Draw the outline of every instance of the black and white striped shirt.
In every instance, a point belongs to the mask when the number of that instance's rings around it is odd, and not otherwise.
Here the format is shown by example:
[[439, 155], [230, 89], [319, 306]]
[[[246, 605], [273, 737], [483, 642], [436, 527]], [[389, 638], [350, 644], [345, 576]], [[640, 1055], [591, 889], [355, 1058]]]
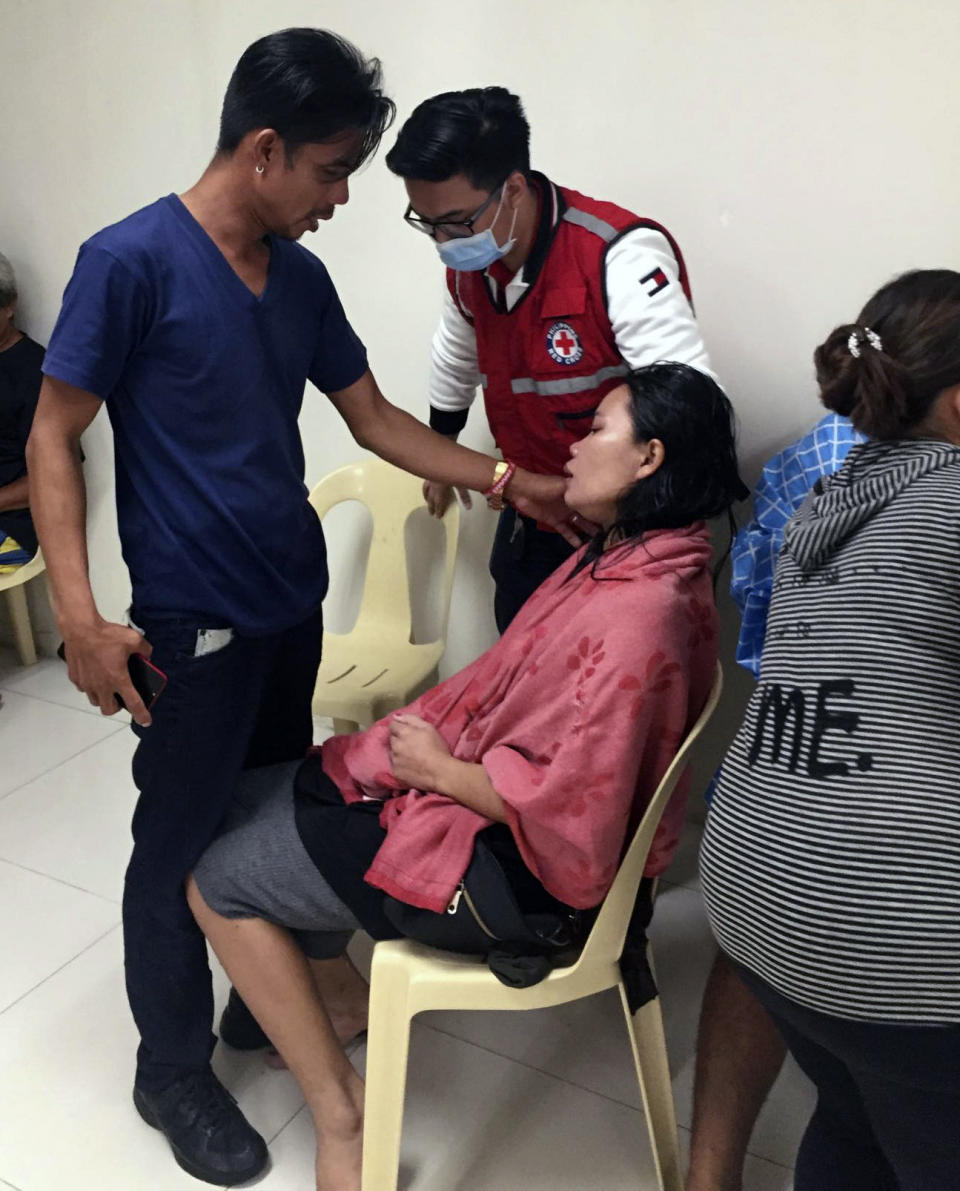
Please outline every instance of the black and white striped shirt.
[[841, 1018], [911, 1023], [960, 1023], [960, 448], [927, 440], [858, 445], [838, 474], [824, 481], [789, 525], [776, 574], [759, 683], [726, 759], [700, 856], [704, 893], [713, 930], [724, 950], [791, 1000]]

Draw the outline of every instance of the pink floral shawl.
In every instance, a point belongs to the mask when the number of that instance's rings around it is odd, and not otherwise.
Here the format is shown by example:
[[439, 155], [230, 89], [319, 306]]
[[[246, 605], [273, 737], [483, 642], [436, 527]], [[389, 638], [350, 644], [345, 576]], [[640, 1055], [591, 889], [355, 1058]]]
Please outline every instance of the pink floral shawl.
[[[703, 523], [682, 529], [650, 532], [638, 545], [623, 545], [604, 554], [595, 579], [589, 566], [571, 578], [579, 553], [539, 587], [498, 643], [467, 667], [405, 708], [436, 727], [457, 759], [481, 763], [507, 807], [508, 822], [526, 865], [553, 896], [576, 908], [599, 904], [612, 882], [628, 837], [709, 693], [717, 654], [718, 626], [709, 573], [711, 549]], [[381, 820], [388, 834], [365, 878], [371, 884], [408, 903], [439, 912], [448, 904], [471, 859], [475, 835], [490, 821], [446, 795], [400, 788], [390, 768], [387, 717], [361, 733], [330, 738], [322, 747], [324, 768], [348, 802], [371, 797], [386, 799]], [[650, 876], [664, 872], [675, 851], [684, 817], [686, 789], [676, 793], [656, 835], [646, 871]]]

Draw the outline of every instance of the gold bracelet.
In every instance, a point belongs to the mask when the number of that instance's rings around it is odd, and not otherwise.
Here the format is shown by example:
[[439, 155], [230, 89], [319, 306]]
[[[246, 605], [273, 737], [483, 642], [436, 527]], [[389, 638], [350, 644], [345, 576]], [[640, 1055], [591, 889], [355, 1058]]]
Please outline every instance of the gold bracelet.
[[504, 506], [504, 493], [517, 470], [516, 464], [509, 461], [500, 461], [495, 464], [493, 484], [481, 494], [486, 498], [488, 507], [496, 511], [502, 510]]
[[487, 492], [492, 493], [497, 492], [499, 483], [511, 465], [506, 460], [496, 461], [492, 482]]

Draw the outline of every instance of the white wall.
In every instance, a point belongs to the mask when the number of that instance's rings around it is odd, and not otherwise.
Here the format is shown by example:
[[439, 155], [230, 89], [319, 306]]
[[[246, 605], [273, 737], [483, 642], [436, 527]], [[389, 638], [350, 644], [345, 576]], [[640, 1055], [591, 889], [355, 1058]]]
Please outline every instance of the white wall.
[[[563, 0], [488, 0], [471, 6], [447, 1], [164, 0], [5, 0], [0, 27], [0, 108], [4, 123], [0, 161], [0, 247], [19, 267], [25, 327], [41, 341], [50, 333], [78, 243], [101, 226], [196, 178], [213, 148], [221, 94], [238, 54], [254, 37], [288, 24], [324, 24], [384, 60], [388, 85], [403, 119], [419, 99], [444, 89], [501, 82], [523, 95], [533, 130], [534, 163], [557, 180], [663, 220], [677, 236], [689, 261], [697, 307], [712, 353], [741, 418], [744, 470], [751, 481], [764, 458], [819, 416], [810, 367], [811, 350], [835, 322], [851, 318], [878, 283], [912, 266], [960, 265], [960, 226], [955, 211], [960, 171], [960, 6], [953, 0], [804, 0], [611, 0], [591, 5]], [[327, 262], [387, 395], [421, 416], [430, 336], [439, 303], [441, 270], [427, 242], [402, 226], [403, 185], [386, 171], [381, 155], [354, 181], [352, 202], [307, 242]], [[494, 639], [484, 558], [493, 518], [477, 508], [468, 520], [451, 624], [448, 669], [461, 665]], [[126, 590], [112, 509], [108, 426], [99, 418], [88, 438], [92, 569], [97, 597], [111, 615], [125, 606]], [[322, 397], [310, 390], [302, 420], [310, 480], [358, 452]], [[478, 408], [465, 441], [477, 446], [489, 442]], [[347, 572], [346, 545], [335, 543], [331, 567]]]

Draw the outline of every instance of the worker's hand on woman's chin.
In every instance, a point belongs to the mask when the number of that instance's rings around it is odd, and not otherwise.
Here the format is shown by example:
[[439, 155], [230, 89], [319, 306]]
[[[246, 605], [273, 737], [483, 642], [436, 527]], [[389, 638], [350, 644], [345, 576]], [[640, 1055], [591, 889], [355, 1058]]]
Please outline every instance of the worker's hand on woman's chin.
[[598, 531], [600, 527], [569, 508], [561, 497], [548, 502], [540, 502], [520, 497], [515, 498], [511, 496], [511, 502], [519, 513], [552, 527], [571, 545], [578, 548]]
[[504, 496], [509, 502], [519, 508], [521, 501], [541, 505], [562, 504], [564, 492], [566, 488], [566, 480], [563, 476], [540, 475], [518, 467], [504, 491]]

